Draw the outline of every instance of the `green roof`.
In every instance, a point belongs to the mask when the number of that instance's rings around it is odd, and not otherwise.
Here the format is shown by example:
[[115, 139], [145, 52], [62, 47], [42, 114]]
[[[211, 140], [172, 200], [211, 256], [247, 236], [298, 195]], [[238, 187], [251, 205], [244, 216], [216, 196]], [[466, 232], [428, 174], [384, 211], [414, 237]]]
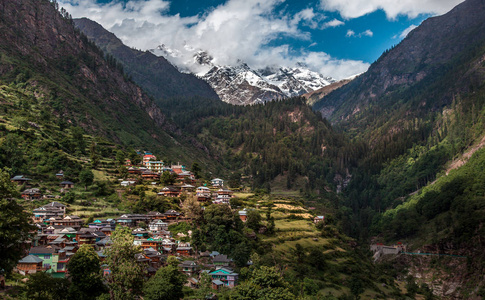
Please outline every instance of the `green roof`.
[[40, 258], [36, 256], [32, 255], [28, 255], [19, 261], [19, 263], [37, 263], [42, 262], [44, 261]]

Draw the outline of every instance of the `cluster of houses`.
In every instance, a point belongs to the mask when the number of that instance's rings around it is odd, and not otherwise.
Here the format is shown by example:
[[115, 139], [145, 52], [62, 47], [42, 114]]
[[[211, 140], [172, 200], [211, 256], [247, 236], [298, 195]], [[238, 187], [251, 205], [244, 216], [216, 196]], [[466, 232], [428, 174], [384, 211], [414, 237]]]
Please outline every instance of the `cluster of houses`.
[[[56, 196], [49, 194], [43, 194], [39, 188], [31, 188], [30, 185], [31, 179], [23, 175], [18, 175], [11, 178], [10, 181], [20, 186], [24, 186], [27, 188], [21, 192], [21, 197], [25, 200], [31, 201], [44, 199], [55, 198], [59, 199], [61, 196]], [[70, 189], [74, 188], [74, 183], [70, 181], [64, 180], [59, 183], [61, 193], [65, 193]], [[62, 180], [64, 176], [63, 170], [56, 173], [56, 178]]]
[[[156, 156], [149, 152], [145, 152], [143, 153], [139, 153], [142, 157], [142, 166], [134, 166], [129, 159], [125, 159], [125, 166], [129, 169], [127, 169], [129, 174], [138, 175], [143, 179], [150, 180], [159, 180], [161, 175], [165, 172], [168, 172], [177, 174], [177, 181], [181, 182], [190, 183], [195, 183], [195, 174], [187, 170], [186, 170], [185, 166], [180, 164], [176, 164], [168, 166], [163, 161], [157, 160]], [[130, 181], [134, 180], [126, 180], [122, 182], [122, 185], [130, 185]]]
[[201, 204], [211, 202], [215, 204], [230, 204], [230, 199], [234, 197], [234, 192], [228, 189], [220, 188], [217, 190], [212, 190], [205, 186], [195, 187], [187, 184], [180, 187], [173, 186], [169, 186], [162, 188], [158, 195], [166, 197], [179, 197], [184, 191], [188, 195], [195, 195], [196, 198]]
[[[212, 179], [210, 188], [206, 186], [200, 186], [196, 188], [193, 184], [196, 183], [195, 175], [191, 172], [186, 170], [185, 166], [180, 164], [165, 166], [163, 161], [159, 161], [152, 153], [145, 152], [142, 161], [143, 166], [132, 166], [130, 160], [126, 160], [126, 164], [129, 174], [136, 175], [143, 179], [152, 181], [153, 180], [158, 181], [162, 173], [167, 172], [177, 174], [176, 184], [162, 188], [158, 194], [159, 196], [170, 197], [179, 197], [183, 193], [194, 194], [199, 202], [204, 203], [210, 202], [217, 204], [229, 204], [230, 199], [234, 196], [234, 192], [224, 188], [224, 180], [219, 178]], [[135, 178], [128, 178], [121, 181], [121, 186], [134, 186], [139, 181]]]
[[239, 276], [239, 273], [234, 272], [233, 265], [233, 260], [226, 255], [221, 254], [216, 251], [211, 252], [207, 251], [201, 253], [200, 251], [197, 262], [193, 260], [184, 260], [179, 266], [181, 271], [188, 276], [187, 286], [195, 288], [199, 286], [200, 278], [205, 275], [209, 276], [212, 281], [212, 288], [217, 290], [223, 287], [227, 287], [231, 288], [237, 285]]
[[[237, 284], [238, 274], [234, 272], [232, 260], [225, 255], [215, 252], [203, 252], [195, 253], [189, 242], [185, 243], [174, 237], [168, 229], [169, 224], [186, 221], [182, 213], [172, 210], [164, 212], [150, 212], [146, 214], [124, 214], [114, 219], [97, 219], [87, 225], [79, 216], [66, 214], [66, 205], [55, 201], [32, 210], [33, 220], [37, 230], [28, 241], [24, 242], [24, 257], [17, 262], [16, 271], [24, 276], [38, 272], [45, 272], [60, 278], [65, 277], [68, 271], [66, 265], [82, 244], [91, 245], [96, 251], [102, 263], [106, 259], [105, 250], [112, 245], [111, 234], [118, 225], [130, 228], [134, 237], [134, 244], [139, 246], [142, 250], [135, 258], [146, 267], [147, 274], [151, 276], [166, 263], [166, 258], [170, 255], [176, 256], [180, 261], [180, 270], [188, 276], [187, 286], [198, 287], [201, 276], [210, 276], [213, 288], [218, 289], [223, 286], [232, 287]], [[131, 178], [120, 181], [122, 186], [133, 186], [142, 180], [159, 181], [162, 174], [167, 171], [177, 175], [175, 185], [161, 188], [157, 195], [167, 197], [179, 197], [182, 192], [192, 196], [202, 203], [228, 203], [233, 196], [233, 191], [224, 188], [224, 181], [218, 178], [212, 179], [210, 188], [204, 185], [195, 188], [196, 180], [194, 174], [180, 164], [167, 166], [150, 152], [140, 153], [143, 157], [141, 166], [133, 166], [128, 159], [125, 165]], [[13, 183], [26, 188], [21, 194], [23, 199], [31, 201], [54, 198], [59, 200], [60, 196], [44, 195], [39, 188], [31, 188], [31, 180], [23, 175], [17, 175], [10, 179]], [[56, 173], [61, 193], [66, 192], [74, 187], [74, 183], [64, 180], [64, 174], [62, 170]], [[108, 265], [103, 263], [101, 267], [104, 275], [111, 274]], [[245, 222], [245, 213], [240, 216]]]
[[[25, 255], [17, 264], [16, 271], [24, 276], [38, 272], [46, 272], [55, 277], [61, 278], [66, 276], [68, 262], [82, 244], [90, 244], [96, 251], [102, 263], [106, 257], [105, 250], [112, 245], [111, 234], [118, 225], [130, 228], [134, 237], [134, 244], [139, 246], [143, 251], [135, 256], [138, 261], [146, 266], [148, 276], [155, 274], [158, 269], [166, 263], [166, 258], [170, 255], [178, 257], [181, 262], [179, 267], [182, 272], [188, 275], [187, 286], [197, 287], [199, 283], [201, 274], [205, 273], [212, 278], [213, 287], [217, 289], [223, 286], [233, 287], [237, 284], [238, 274], [231, 269], [232, 260], [218, 253], [203, 252], [196, 254], [190, 244], [182, 242], [174, 238], [168, 228], [169, 224], [186, 220], [182, 213], [170, 209], [164, 213], [158, 212], [150, 212], [146, 214], [124, 214], [114, 219], [97, 219], [87, 225], [77, 216], [66, 214], [66, 206], [58, 202], [53, 202], [33, 210], [33, 218], [37, 231], [30, 240], [25, 242]], [[111, 274], [108, 265], [102, 264], [103, 275]], [[196, 256], [200, 259], [196, 261], [190, 259]]]

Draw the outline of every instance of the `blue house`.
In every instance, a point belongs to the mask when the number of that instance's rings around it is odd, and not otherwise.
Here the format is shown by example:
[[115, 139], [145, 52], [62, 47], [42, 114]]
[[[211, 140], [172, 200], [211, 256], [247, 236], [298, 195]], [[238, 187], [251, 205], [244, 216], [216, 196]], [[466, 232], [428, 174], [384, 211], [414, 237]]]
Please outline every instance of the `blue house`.
[[223, 282], [224, 286], [231, 287], [233, 287], [237, 285], [238, 277], [238, 273], [233, 272], [231, 269], [227, 268], [223, 268], [216, 270], [209, 273], [213, 281], [219, 280], [219, 281]]

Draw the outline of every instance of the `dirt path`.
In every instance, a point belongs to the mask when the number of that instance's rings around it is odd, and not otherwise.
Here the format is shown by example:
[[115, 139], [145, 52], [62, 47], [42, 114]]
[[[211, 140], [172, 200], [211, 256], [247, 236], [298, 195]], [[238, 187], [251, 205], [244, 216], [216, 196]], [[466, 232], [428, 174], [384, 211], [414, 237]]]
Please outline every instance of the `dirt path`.
[[446, 170], [446, 175], [448, 175], [450, 171], [458, 168], [464, 165], [470, 158], [474, 153], [485, 146], [485, 135], [480, 142], [476, 145], [475, 145], [470, 149], [463, 154], [461, 158], [455, 159]]

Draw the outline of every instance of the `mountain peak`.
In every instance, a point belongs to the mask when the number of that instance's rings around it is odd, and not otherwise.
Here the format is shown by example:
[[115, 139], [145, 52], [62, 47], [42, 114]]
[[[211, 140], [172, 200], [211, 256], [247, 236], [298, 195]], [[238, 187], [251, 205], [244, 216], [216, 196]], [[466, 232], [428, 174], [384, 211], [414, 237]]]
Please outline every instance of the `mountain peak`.
[[[457, 91], [452, 87], [461, 79], [457, 72], [449, 73], [452, 66], [467, 55], [468, 51], [475, 47], [482, 47], [485, 39], [485, 0], [467, 0], [456, 7], [446, 14], [427, 19], [418, 27], [411, 31], [403, 41], [392, 49], [385, 51], [377, 61], [370, 66], [369, 70], [342, 88], [328, 95], [325, 100], [315, 104], [315, 109], [325, 111], [325, 116], [334, 120], [346, 120], [354, 116], [355, 112], [372, 107], [382, 109], [382, 101], [394, 94], [408, 91], [407, 97], [412, 93], [416, 94], [416, 87], [423, 89], [433, 84], [437, 84], [446, 73], [454, 77], [454, 83], [442, 90], [427, 101], [427, 106], [431, 106], [436, 110], [450, 103]], [[361, 112], [358, 116], [366, 116]]]
[[[243, 60], [237, 59], [235, 65], [223, 65], [217, 63], [217, 59], [204, 50], [196, 50], [191, 61], [184, 61], [182, 69], [188, 72], [192, 72], [196, 74], [201, 78], [209, 83], [223, 101], [234, 104], [245, 105], [263, 102], [297, 96], [319, 89], [335, 81], [333, 78], [324, 76], [316, 72], [310, 70], [306, 64], [299, 62], [293, 67], [272, 65], [259, 69], [254, 69]], [[181, 59], [180, 51], [171, 49], [164, 45], [161, 45], [151, 51], [157, 55], [165, 56], [169, 60], [174, 60], [180, 63]], [[186, 43], [185, 48], [189, 47]]]

